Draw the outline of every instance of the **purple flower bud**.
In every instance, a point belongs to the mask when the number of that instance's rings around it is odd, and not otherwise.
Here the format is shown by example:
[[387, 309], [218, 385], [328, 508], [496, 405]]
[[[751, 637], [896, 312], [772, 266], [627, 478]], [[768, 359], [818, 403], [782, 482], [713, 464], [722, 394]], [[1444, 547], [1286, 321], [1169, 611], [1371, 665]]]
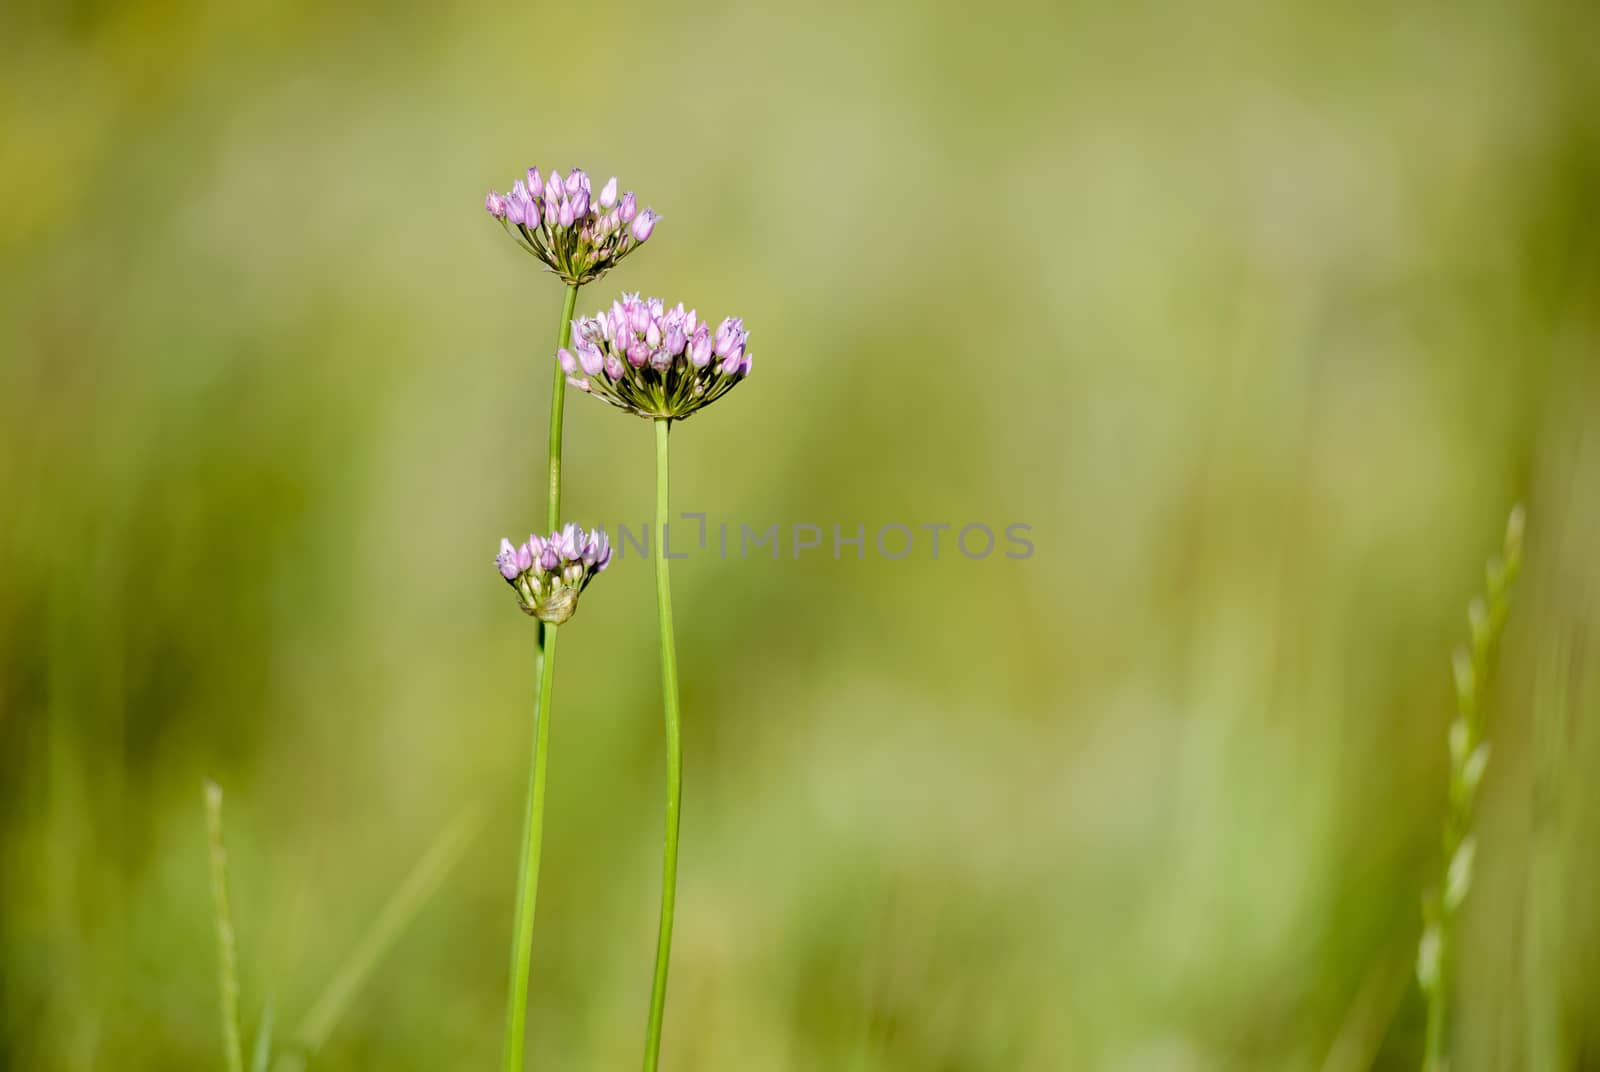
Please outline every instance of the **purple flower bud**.
[[705, 325], [701, 324], [689, 345], [689, 353], [691, 362], [695, 368], [704, 368], [709, 364], [713, 350], [711, 339]]
[[724, 357], [720, 367], [723, 374], [732, 374], [738, 371], [744, 355], [743, 346], [737, 346]]
[[644, 337], [646, 344], [653, 348], [658, 347], [662, 340], [662, 333], [659, 323], [652, 319], [646, 328]]
[[626, 355], [630, 364], [636, 368], [644, 367], [650, 355], [650, 350], [642, 341], [636, 340], [627, 348]]
[[550, 572], [558, 568], [560, 564], [560, 558], [553, 541], [546, 544], [540, 557], [539, 564], [542, 570]]
[[751, 368], [752, 362], [752, 356], [750, 352], [746, 351], [738, 371], [739, 376], [747, 376]]
[[506, 215], [506, 208], [505, 199], [495, 192], [490, 192], [485, 199], [485, 209], [492, 216], [498, 219], [504, 219]]
[[602, 189], [598, 203], [605, 209], [609, 210], [616, 205], [618, 194], [617, 178], [613, 176], [607, 182]]
[[563, 371], [569, 375], [575, 375], [577, 371], [578, 366], [573, 354], [567, 349], [563, 347], [558, 350], [557, 356], [559, 364]]
[[544, 196], [547, 202], [553, 203], [559, 200], [564, 190], [558, 171], [552, 171], [545, 181]]
[[596, 572], [604, 571], [608, 566], [612, 556], [612, 550], [610, 546], [606, 545], [602, 549], [596, 561]]
[[677, 324], [673, 324], [667, 331], [665, 337], [665, 350], [670, 357], [675, 357], [683, 353], [687, 342], [683, 328]]
[[522, 204], [522, 224], [530, 230], [540, 227], [540, 212], [536, 201], [529, 199]]
[[559, 552], [566, 561], [576, 561], [581, 557], [582, 549], [586, 536], [582, 529], [574, 523], [569, 523], [561, 530], [560, 537]]
[[558, 217], [559, 224], [564, 228], [571, 226], [574, 220], [574, 215], [573, 206], [570, 200], [562, 199], [559, 206]]
[[647, 208], [632, 222], [631, 233], [636, 240], [642, 243], [650, 237], [656, 222], [660, 217], [651, 210]]
[[520, 573], [532, 568], [534, 557], [533, 551], [527, 542], [516, 547], [515, 561]]
[[572, 201], [574, 216], [579, 219], [587, 214], [589, 207], [589, 192], [585, 189], [581, 189], [572, 195]]
[[523, 221], [523, 212], [521, 203], [515, 200], [508, 199], [504, 204], [504, 219], [511, 224], [521, 224]]
[[622, 363], [616, 356], [608, 354], [605, 358], [605, 362], [604, 366], [606, 374], [611, 380], [620, 380], [624, 374], [624, 367]]
[[687, 335], [692, 336], [696, 333], [696, 329], [698, 324], [697, 315], [697, 310], [690, 310], [687, 315], [684, 322], [684, 330]]
[[603, 356], [599, 348], [587, 340], [577, 348], [577, 356], [584, 373], [589, 376], [597, 376], [603, 368]]
[[529, 191], [522, 179], [518, 179], [514, 183], [509, 196], [517, 201], [521, 201], [529, 199]]
[[618, 212], [619, 218], [622, 223], [631, 223], [635, 217], [637, 211], [635, 197], [632, 190], [624, 194], [620, 202]]
[[649, 309], [635, 297], [628, 308], [629, 326], [634, 333], [643, 335], [650, 323]]
[[523, 547], [528, 551], [527, 560], [527, 568], [532, 566], [533, 562], [541, 556], [547, 542], [538, 535], [531, 535]]
[[717, 328], [717, 357], [728, 357], [728, 352], [745, 340], [739, 338], [741, 323], [728, 316]]
[[570, 195], [575, 195], [587, 186], [587, 175], [580, 169], [574, 168], [565, 181], [566, 192]]
[[542, 190], [543, 184], [540, 173], [537, 167], [530, 167], [527, 172], [527, 187], [534, 197], [538, 197]]
[[517, 566], [516, 561], [517, 552], [508, 539], [502, 538], [499, 552], [496, 558], [496, 564], [503, 577], [508, 581], [514, 581], [520, 571]]

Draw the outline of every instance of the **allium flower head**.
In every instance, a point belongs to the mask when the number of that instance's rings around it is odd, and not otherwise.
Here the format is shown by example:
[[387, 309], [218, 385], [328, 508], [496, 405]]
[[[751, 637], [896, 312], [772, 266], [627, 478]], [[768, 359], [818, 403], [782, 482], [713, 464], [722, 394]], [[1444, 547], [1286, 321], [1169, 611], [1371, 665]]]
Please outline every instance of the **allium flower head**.
[[509, 539], [502, 539], [495, 563], [500, 573], [516, 592], [521, 610], [552, 624], [562, 624], [571, 618], [577, 607], [578, 597], [595, 575], [607, 568], [612, 556], [607, 534], [598, 529], [587, 532], [572, 523], [546, 537], [532, 535], [521, 545], [513, 545]]
[[598, 279], [650, 237], [659, 216], [648, 208], [639, 213], [633, 192], [624, 193], [619, 203], [616, 177], [611, 178], [596, 196], [592, 193], [589, 175], [577, 168], [564, 176], [556, 170], [543, 177], [537, 168], [530, 168], [525, 179], [517, 179], [507, 195], [491, 191], [485, 199], [485, 210], [499, 221], [519, 244], [569, 284], [584, 284]]
[[[715, 329], [679, 304], [667, 310], [659, 298], [643, 299], [637, 294], [625, 294], [608, 310], [572, 321], [572, 348], [559, 350], [556, 357], [572, 385], [626, 411], [648, 418], [684, 419], [727, 393], [749, 373], [752, 357], [746, 346], [748, 334], [739, 318], [726, 318]], [[649, 209], [635, 218], [644, 221]]]

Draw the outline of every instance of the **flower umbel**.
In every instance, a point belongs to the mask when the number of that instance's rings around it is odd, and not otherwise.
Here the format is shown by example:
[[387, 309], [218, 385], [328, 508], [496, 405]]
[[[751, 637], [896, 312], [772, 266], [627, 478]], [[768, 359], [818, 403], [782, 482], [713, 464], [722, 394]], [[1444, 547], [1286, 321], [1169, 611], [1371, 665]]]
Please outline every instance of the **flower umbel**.
[[659, 298], [642, 299], [636, 294], [628, 294], [594, 316], [574, 319], [572, 349], [561, 348], [556, 356], [572, 385], [626, 411], [648, 418], [684, 419], [727, 393], [749, 373], [753, 357], [746, 348], [748, 334], [739, 318], [726, 318], [714, 329], [680, 303], [668, 311]]
[[659, 215], [649, 208], [639, 209], [632, 191], [618, 197], [617, 178], [610, 178], [597, 196], [592, 195], [590, 177], [579, 168], [564, 177], [558, 170], [543, 178], [537, 168], [529, 168], [526, 179], [518, 179], [507, 195], [492, 191], [485, 198], [485, 208], [528, 251], [569, 284], [576, 285], [597, 280], [650, 237]]
[[571, 523], [547, 537], [531, 535], [526, 542], [514, 546], [509, 539], [502, 539], [496, 561], [500, 573], [516, 592], [521, 609], [527, 614], [556, 625], [567, 622], [576, 610], [578, 597], [595, 575], [606, 569], [611, 558], [611, 549], [606, 534], [598, 528], [588, 533]]

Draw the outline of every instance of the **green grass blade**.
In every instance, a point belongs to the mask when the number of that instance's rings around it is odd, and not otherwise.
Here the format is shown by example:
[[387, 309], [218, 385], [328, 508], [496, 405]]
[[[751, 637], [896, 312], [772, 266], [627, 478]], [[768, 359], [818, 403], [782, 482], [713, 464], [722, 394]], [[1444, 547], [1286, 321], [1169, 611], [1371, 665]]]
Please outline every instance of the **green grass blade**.
[[217, 783], [207, 780], [203, 789], [206, 808], [213, 910], [219, 950], [219, 984], [224, 1054], [229, 1072], [244, 1072], [239, 1012], [239, 987], [235, 936], [228, 896], [227, 883], [226, 850], [223, 842], [222, 805], [222, 789]]
[[[319, 1051], [381, 959], [390, 950], [440, 885], [459, 862], [485, 822], [486, 812], [480, 801], [464, 807], [436, 839], [397, 888], [347, 958], [334, 973], [294, 1034], [297, 1049], [308, 1058]], [[296, 1060], [296, 1067], [303, 1066], [303, 1058]], [[289, 1067], [282, 1060], [279, 1067]]]
[[251, 1063], [251, 1072], [268, 1072], [271, 1060], [272, 1038], [274, 1023], [274, 1006], [270, 999], [264, 1007], [258, 1028]]

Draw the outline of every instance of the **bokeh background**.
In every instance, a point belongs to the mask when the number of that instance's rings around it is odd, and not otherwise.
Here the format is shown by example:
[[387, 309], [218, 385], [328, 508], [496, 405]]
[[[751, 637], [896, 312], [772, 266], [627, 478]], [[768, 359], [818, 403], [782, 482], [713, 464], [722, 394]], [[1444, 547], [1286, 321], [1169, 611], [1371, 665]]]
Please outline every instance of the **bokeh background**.
[[[0, 1066], [33, 1072], [221, 1068], [201, 780], [224, 785], [248, 1032], [269, 1002], [285, 1042], [377, 914], [446, 830], [470, 833], [308, 1063], [311, 1070], [496, 1068], [533, 683], [532, 632], [490, 564], [497, 537], [536, 525], [559, 283], [508, 242], [480, 204], [532, 163], [617, 175], [666, 217], [647, 247], [579, 300], [591, 310], [628, 288], [747, 318], [756, 359], [750, 382], [674, 435], [676, 504], [733, 525], [1031, 524], [1033, 558], [831, 558], [691, 558], [676, 567], [688, 762], [680, 907], [665, 1056], [673, 1070], [1294, 1070], [1416, 1067], [1423, 1012], [1412, 973], [1421, 893], [1438, 871], [1452, 651], [1512, 503], [1528, 504], [1528, 563], [1497, 670], [1477, 872], [1456, 961], [1458, 1069], [1600, 1068], [1600, 14], [1592, 3], [1181, 4], [395, 5], [15, 2], [0, 13]], [[628, 1068], [640, 1051], [656, 912], [662, 754], [650, 569], [633, 557], [595, 584], [562, 644], [529, 1048], [535, 1068]], [[650, 428], [576, 395], [568, 399], [568, 515], [611, 524], [649, 516]]]

